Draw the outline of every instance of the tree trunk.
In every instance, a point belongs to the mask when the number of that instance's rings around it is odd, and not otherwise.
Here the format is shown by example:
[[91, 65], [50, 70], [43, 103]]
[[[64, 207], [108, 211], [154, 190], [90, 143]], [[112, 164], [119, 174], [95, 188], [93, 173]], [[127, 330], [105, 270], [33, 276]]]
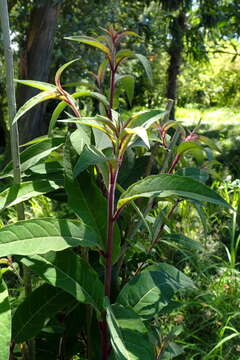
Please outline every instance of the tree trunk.
[[182, 60], [182, 55], [184, 48], [184, 43], [183, 39], [186, 26], [186, 14], [182, 11], [175, 19], [172, 25], [173, 30], [171, 34], [172, 38], [168, 51], [170, 58], [167, 73], [168, 74], [167, 85], [166, 95], [167, 99], [171, 99], [175, 101], [170, 114], [170, 119], [175, 119], [175, 103], [177, 96], [177, 82], [178, 76], [180, 72], [180, 68]]
[[[30, 22], [26, 42], [20, 64], [20, 79], [27, 79], [48, 82], [49, 70], [51, 60], [51, 56], [53, 48], [54, 37], [60, 5], [56, 5], [56, 1], [48, 0], [40, 7], [37, 6], [38, 1], [36, 1], [36, 5], [33, 9], [30, 16]], [[36, 106], [19, 120], [19, 129], [20, 145], [38, 136], [46, 134], [48, 125], [44, 119], [44, 114], [46, 106], [46, 103], [42, 103]], [[38, 90], [24, 85], [19, 85], [17, 93], [17, 102], [18, 108], [24, 104], [27, 100], [39, 92]]]

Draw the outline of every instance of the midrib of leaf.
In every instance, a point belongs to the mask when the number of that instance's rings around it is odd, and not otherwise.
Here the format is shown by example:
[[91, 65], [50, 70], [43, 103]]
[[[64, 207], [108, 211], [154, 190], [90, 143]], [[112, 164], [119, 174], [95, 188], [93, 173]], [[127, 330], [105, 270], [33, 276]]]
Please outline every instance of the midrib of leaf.
[[[92, 304], [98, 312], [99, 310], [95, 301], [92, 297], [75, 279], [68, 275], [68, 273], [64, 271], [55, 264], [52, 264], [51, 262], [40, 256], [41, 257], [41, 261], [43, 261], [47, 264], [49, 264], [51, 268], [53, 267], [59, 271], [59, 273], [63, 275], [65, 279], [69, 279], [71, 283], [75, 283], [76, 285], [84, 295], [86, 299], [90, 299]], [[53, 284], [55, 279], [50, 276], [48, 276], [48, 278], [44, 275], [44, 278], [52, 285], [48, 279], [53, 279], [52, 280]], [[68, 292], [70, 295], [75, 296], [69, 292]], [[55, 284], [54, 286], [56, 286]]]

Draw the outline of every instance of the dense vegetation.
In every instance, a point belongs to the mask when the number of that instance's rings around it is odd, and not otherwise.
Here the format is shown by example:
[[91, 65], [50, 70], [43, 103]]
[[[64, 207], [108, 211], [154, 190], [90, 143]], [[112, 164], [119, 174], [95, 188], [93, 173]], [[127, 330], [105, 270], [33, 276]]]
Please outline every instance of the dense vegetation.
[[[175, 359], [237, 360], [240, 356], [240, 301], [239, 246], [240, 240], [239, 217], [240, 196], [239, 163], [239, 113], [240, 99], [239, 76], [240, 59], [239, 42], [240, 4], [231, 0], [129, 1], [36, 1], [8, 0], [14, 47], [14, 68], [17, 75], [17, 113], [8, 112], [5, 88], [11, 80], [0, 67], [0, 119], [2, 132], [0, 186], [0, 360], [39, 360], [43, 359], [74, 360], [166, 360]], [[1, 19], [4, 40], [7, 36], [4, 14]], [[0, 57], [3, 63], [8, 60], [8, 55], [2, 51]], [[2, 15], [6, 1], [0, 0]], [[0, 42], [0, 50], [7, 44]]]

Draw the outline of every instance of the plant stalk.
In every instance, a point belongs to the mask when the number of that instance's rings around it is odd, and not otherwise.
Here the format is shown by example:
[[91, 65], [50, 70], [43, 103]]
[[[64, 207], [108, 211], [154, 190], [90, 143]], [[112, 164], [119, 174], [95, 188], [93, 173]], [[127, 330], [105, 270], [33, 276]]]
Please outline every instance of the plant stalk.
[[[17, 123], [13, 124], [13, 120], [15, 116], [16, 112], [16, 100], [15, 95], [14, 76], [13, 53], [11, 45], [10, 32], [9, 17], [7, 0], [0, 0], [0, 20], [2, 29], [3, 37], [4, 52], [6, 67], [6, 89], [8, 101], [9, 124], [10, 130], [11, 155], [13, 163], [13, 175], [14, 183], [19, 184], [21, 183], [21, 171], [20, 160], [19, 143], [19, 139], [18, 128]], [[28, 268], [24, 267], [23, 270], [24, 274], [23, 276], [24, 280], [25, 292], [26, 296], [30, 293], [32, 288], [31, 281], [30, 272]], [[16, 205], [17, 216], [18, 220], [24, 220], [25, 218], [24, 208], [23, 203]], [[31, 355], [28, 357], [32, 360], [35, 360], [34, 341], [31, 341], [28, 345], [31, 350]]]

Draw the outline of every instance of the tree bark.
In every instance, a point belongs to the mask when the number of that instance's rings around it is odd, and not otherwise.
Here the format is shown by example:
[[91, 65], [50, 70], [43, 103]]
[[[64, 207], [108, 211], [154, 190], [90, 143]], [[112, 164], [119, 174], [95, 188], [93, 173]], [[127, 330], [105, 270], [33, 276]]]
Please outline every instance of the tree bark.
[[185, 12], [180, 12], [178, 16], [176, 17], [174, 22], [172, 26], [173, 30], [172, 34], [172, 39], [169, 47], [168, 52], [170, 58], [167, 73], [167, 84], [166, 95], [167, 99], [171, 99], [175, 101], [174, 102], [172, 109], [170, 113], [170, 119], [175, 119], [175, 102], [177, 98], [177, 80], [180, 73], [180, 68], [182, 60], [182, 56], [184, 48], [184, 35], [186, 27], [186, 16]]
[[[47, 0], [41, 7], [37, 6], [38, 0], [30, 15], [30, 22], [25, 45], [22, 54], [20, 64], [20, 79], [28, 79], [46, 82], [48, 81], [51, 58], [53, 47], [55, 30], [56, 28], [60, 5], [52, 0]], [[23, 144], [36, 137], [46, 134], [48, 125], [44, 118], [44, 114], [46, 107], [46, 103], [42, 103], [36, 106], [19, 120], [19, 130], [20, 144]], [[17, 102], [18, 108], [23, 105], [26, 101], [39, 92], [38, 90], [24, 85], [19, 85], [17, 93]]]

